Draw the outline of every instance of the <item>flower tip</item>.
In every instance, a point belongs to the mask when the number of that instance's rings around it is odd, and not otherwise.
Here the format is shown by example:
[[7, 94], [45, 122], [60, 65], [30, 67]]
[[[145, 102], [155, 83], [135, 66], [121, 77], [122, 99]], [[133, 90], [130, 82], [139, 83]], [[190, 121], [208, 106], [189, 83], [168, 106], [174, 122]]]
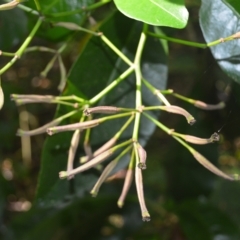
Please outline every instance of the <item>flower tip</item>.
[[123, 201], [118, 201], [117, 204], [119, 208], [122, 208], [124, 204]]
[[221, 102], [217, 105], [219, 105], [219, 108], [224, 108], [226, 106], [225, 102]]
[[87, 156], [83, 156], [82, 158], [81, 156], [79, 162], [82, 164], [88, 161], [88, 157]]
[[79, 104], [78, 103], [74, 103], [74, 108], [79, 108]]
[[234, 34], [233, 37], [235, 39], [236, 39], [240, 38], [240, 32], [238, 32]]
[[83, 114], [86, 116], [90, 116], [90, 113], [88, 108], [86, 108], [83, 110]]
[[66, 171], [63, 171], [59, 172], [59, 177], [60, 179], [64, 179], [68, 177], [68, 175]]
[[18, 128], [16, 135], [19, 136], [23, 136], [24, 134], [23, 130], [19, 129]]
[[140, 170], [145, 170], [147, 168], [145, 163], [140, 162], [138, 165], [138, 168], [142, 169]]
[[233, 174], [233, 180], [240, 180], [240, 178], [239, 174]]
[[194, 125], [196, 121], [193, 117], [189, 119], [188, 122], [192, 127], [193, 123]]
[[50, 136], [54, 134], [53, 130], [51, 128], [47, 128], [46, 133], [47, 131], [48, 136], [49, 134]]
[[220, 140], [220, 138], [219, 134], [215, 132], [215, 133], [211, 135], [210, 140], [211, 138], [212, 142], [216, 142]]
[[89, 193], [93, 196], [91, 197], [97, 197], [98, 192], [97, 192], [94, 190], [93, 190]]
[[147, 222], [149, 222], [151, 219], [149, 214], [148, 216], [144, 216], [142, 217], [142, 221]]

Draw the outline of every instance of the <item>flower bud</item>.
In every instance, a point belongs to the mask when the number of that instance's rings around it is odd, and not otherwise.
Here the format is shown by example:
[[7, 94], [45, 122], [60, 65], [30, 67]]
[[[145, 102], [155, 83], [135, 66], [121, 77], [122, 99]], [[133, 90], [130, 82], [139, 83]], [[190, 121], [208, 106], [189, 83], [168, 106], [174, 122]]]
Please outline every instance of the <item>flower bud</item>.
[[[117, 140], [117, 138], [113, 137], [93, 153], [93, 157], [95, 157], [105, 151], [109, 149], [114, 146]], [[88, 161], [92, 158], [89, 158], [89, 156], [85, 156], [80, 158], [80, 163], [83, 163]]]
[[67, 131], [72, 131], [78, 129], [84, 129], [91, 128], [96, 126], [101, 122], [97, 119], [93, 120], [89, 120], [91, 121], [82, 122], [73, 124], [71, 124], [55, 127], [49, 128], [47, 129], [47, 133], [50, 135], [52, 135], [56, 133]]
[[[80, 131], [79, 129], [75, 131], [72, 137], [70, 146], [69, 150], [68, 157], [67, 172], [71, 171], [73, 169], [73, 165], [74, 159], [76, 152], [79, 142], [80, 136]], [[69, 180], [74, 177], [72, 176], [68, 176], [68, 180]]]
[[235, 39], [239, 39], [240, 37], [240, 32], [238, 32], [234, 34], [233, 37]]
[[96, 157], [92, 159], [92, 160], [77, 168], [70, 171], [69, 172], [63, 171], [59, 173], [59, 177], [62, 179], [67, 178], [69, 176], [74, 175], [76, 174], [87, 170], [102, 162], [113, 154], [114, 151], [113, 150], [109, 150], [102, 153]]
[[4, 94], [0, 83], [0, 110], [3, 106], [4, 102]]
[[194, 144], [198, 144], [200, 145], [212, 143], [218, 141], [219, 141], [219, 135], [216, 133], [214, 133], [214, 135], [213, 133], [209, 139], [199, 138], [194, 136], [188, 135], [183, 135], [182, 133], [181, 137], [186, 141]]
[[226, 174], [219, 169], [210, 162], [202, 155], [198, 152], [192, 149], [191, 153], [192, 153], [195, 159], [206, 168], [215, 174], [226, 179], [230, 180], [234, 180], [234, 178]]
[[89, 141], [83, 143], [85, 144], [83, 145], [85, 153], [87, 158], [91, 159], [93, 156], [92, 149], [90, 145]]
[[144, 148], [138, 143], [137, 144], [137, 150], [139, 157], [139, 161], [138, 166], [140, 169], [145, 170], [146, 168], [146, 162], [147, 154]]
[[51, 127], [58, 125], [61, 121], [61, 119], [56, 119], [52, 121], [51, 122], [44, 125], [43, 126], [33, 130], [27, 131], [20, 129], [18, 130], [16, 135], [21, 136], [31, 136], [40, 134], [45, 133], [48, 128]]
[[11, 94], [11, 100], [15, 101], [16, 103], [20, 105], [20, 104], [35, 103], [42, 103], [40, 102], [47, 103], [52, 103], [54, 101], [55, 97], [50, 95], [25, 95]]
[[219, 104], [208, 104], [198, 100], [197, 99], [194, 103], [194, 106], [200, 108], [200, 109], [209, 110], [214, 110], [221, 109], [225, 107], [225, 103], [223, 102], [217, 103]]
[[150, 221], [150, 215], [146, 207], [146, 206], [144, 198], [143, 184], [142, 175], [142, 170], [137, 167], [135, 169], [135, 180], [137, 191], [138, 198], [140, 205], [142, 216], [142, 220], [145, 221]]
[[118, 207], [121, 208], [123, 207], [126, 196], [132, 183], [133, 177], [133, 169], [129, 168], [127, 171], [125, 178], [124, 184], [123, 187], [122, 192], [117, 202]]
[[17, 7], [17, 6], [20, 2], [20, 0], [14, 0], [5, 4], [1, 4], [0, 7], [0, 11], [9, 10], [13, 9], [13, 8]]
[[164, 106], [158, 107], [161, 109], [171, 113], [179, 114], [185, 116], [185, 117], [187, 120], [187, 122], [191, 125], [193, 125], [196, 121], [193, 116], [184, 109], [180, 107], [171, 105], [169, 106]]
[[89, 116], [91, 114], [96, 113], [109, 114], [113, 114], [119, 112], [120, 110], [119, 108], [111, 106], [96, 106], [98, 107], [88, 108], [84, 109], [83, 113], [85, 114], [83, 115]]
[[91, 193], [93, 197], [96, 197], [100, 188], [102, 184], [107, 178], [112, 171], [114, 169], [118, 162], [118, 160], [119, 159], [111, 161], [108, 165], [107, 165], [99, 178], [97, 182], [93, 188], [90, 193]]

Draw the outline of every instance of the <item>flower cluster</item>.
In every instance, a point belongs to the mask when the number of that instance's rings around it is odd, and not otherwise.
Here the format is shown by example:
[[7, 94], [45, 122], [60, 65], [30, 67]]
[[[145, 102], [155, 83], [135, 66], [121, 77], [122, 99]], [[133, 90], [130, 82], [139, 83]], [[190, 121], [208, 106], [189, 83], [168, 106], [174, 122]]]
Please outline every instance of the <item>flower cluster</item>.
[[[117, 203], [119, 207], [123, 206], [126, 197], [135, 175], [135, 182], [142, 215], [143, 221], [150, 221], [150, 215], [145, 204], [142, 171], [147, 170], [147, 154], [145, 150], [138, 141], [138, 139], [132, 138], [126, 141], [121, 141], [121, 136], [138, 114], [147, 118], [189, 150], [195, 159], [206, 168], [216, 174], [228, 180], [235, 180], [239, 176], [231, 176], [226, 174], [216, 167], [214, 165], [187, 143], [198, 144], [207, 144], [219, 141], [219, 136], [216, 132], [208, 138], [200, 138], [193, 136], [179, 133], [174, 130], [169, 128], [151, 116], [148, 111], [159, 110], [181, 115], [185, 117], [188, 124], [193, 125], [196, 121], [194, 117], [186, 110], [178, 106], [171, 105], [163, 94], [171, 94], [178, 98], [188, 102], [201, 109], [210, 110], [219, 109], [224, 107], [224, 103], [220, 103], [215, 105], [210, 105], [197, 100], [187, 98], [175, 93], [171, 90], [160, 91], [145, 80], [142, 80], [145, 84], [166, 106], [142, 106], [135, 109], [123, 108], [112, 106], [101, 106], [89, 107], [87, 101], [76, 96], [50, 96], [28, 95], [18, 95], [14, 94], [10, 96], [18, 105], [32, 103], [47, 103], [64, 104], [72, 107], [75, 109], [55, 119], [49, 123], [39, 128], [30, 131], [18, 130], [17, 135], [22, 136], [30, 136], [46, 132], [50, 135], [56, 134], [65, 131], [73, 131], [72, 137], [68, 153], [68, 159], [66, 165], [66, 170], [59, 172], [60, 179], [71, 179], [77, 174], [97, 166], [109, 158], [110, 161], [103, 170], [98, 180], [91, 190], [92, 196], [96, 196], [101, 186], [108, 178], [112, 173], [117, 164], [124, 155], [129, 154], [129, 164], [126, 171], [125, 179], [122, 191]], [[74, 169], [74, 159], [79, 145], [80, 137], [85, 130], [86, 132], [85, 136], [89, 137], [89, 133], [91, 129], [96, 127], [104, 122], [118, 118], [128, 118], [118, 132], [102, 146], [94, 151], [92, 151], [89, 141], [85, 141], [84, 146], [85, 156], [80, 158], [80, 166]], [[71, 124], [57, 126], [64, 120], [80, 112], [82, 116], [79, 122]], [[92, 116], [97, 113], [106, 115], [97, 119]]]

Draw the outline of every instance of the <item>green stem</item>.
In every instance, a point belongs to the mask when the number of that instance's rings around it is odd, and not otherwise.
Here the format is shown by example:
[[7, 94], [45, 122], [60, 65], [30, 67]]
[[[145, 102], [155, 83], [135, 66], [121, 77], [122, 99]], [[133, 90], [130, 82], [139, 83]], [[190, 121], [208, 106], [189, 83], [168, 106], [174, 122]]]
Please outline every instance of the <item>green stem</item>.
[[183, 140], [176, 136], [171, 136], [185, 147], [186, 147], [192, 154], [196, 151], [191, 147], [185, 142]]
[[[140, 38], [134, 62], [135, 66], [136, 82], [136, 94], [135, 105], [136, 109], [140, 108], [142, 105], [142, 98], [141, 85], [142, 79], [141, 68], [140, 63], [141, 65], [141, 59], [142, 53], [146, 40], [146, 35], [145, 33], [148, 25], [144, 24], [144, 27], [142, 32]], [[137, 112], [135, 116], [135, 120], [134, 124], [133, 135], [132, 135], [134, 140], [137, 141], [138, 139], [138, 134], [140, 125], [140, 121], [141, 113], [139, 112]]]
[[173, 38], [158, 34], [150, 32], [147, 32], [148, 35], [158, 38], [166, 40], [172, 42], [178, 43], [180, 44], [194, 47], [203, 48], [203, 49], [208, 47], [207, 44], [203, 43], [197, 43], [189, 41], [187, 41], [179, 39]]
[[35, 35], [37, 31], [41, 25], [42, 21], [43, 23], [43, 18], [40, 17], [34, 27], [31, 32], [22, 45], [16, 53], [16, 55], [20, 58], [27, 47]]
[[74, 100], [80, 103], [84, 102], [85, 100], [74, 95], [70, 95], [72, 96], [59, 96], [54, 99], [59, 100]]
[[2, 74], [12, 66], [22, 55], [29, 44], [30, 42], [33, 38], [39, 28], [40, 27], [43, 20], [42, 18], [39, 18], [37, 22], [29, 35], [21, 46], [18, 50], [15, 55], [11, 60], [11, 61], [6, 64], [1, 70], [0, 68], [0, 75]]
[[217, 45], [221, 43], [228, 42], [226, 41], [231, 41], [236, 39], [235, 35], [232, 35], [225, 38], [221, 38], [212, 42], [208, 43], [199, 43], [188, 41], [183, 40], [169, 37], [162, 35], [150, 32], [147, 32], [148, 35], [158, 38], [167, 40], [168, 41], [178, 43], [184, 45], [195, 47], [202, 48], [204, 49], [209, 47]]
[[115, 135], [114, 137], [118, 139], [121, 135], [126, 129], [130, 124], [135, 116], [136, 115], [132, 115], [127, 121]]
[[133, 113], [120, 113], [122, 114], [117, 114], [105, 117], [99, 118], [99, 120], [102, 124], [102, 122], [114, 119], [124, 117], [129, 116]]
[[126, 141], [117, 145], [116, 146], [111, 148], [110, 150], [116, 151], [118, 149], [122, 147], [132, 143], [132, 139], [130, 139]]
[[170, 106], [171, 105], [165, 97], [162, 92], [162, 91], [157, 89], [146, 80], [144, 79], [142, 79], [143, 83], [145, 84], [147, 88], [149, 88], [150, 91], [152, 91], [152, 93], [158, 97], [166, 106]]
[[197, 101], [196, 100], [182, 96], [182, 95], [176, 93], [172, 93], [172, 95], [176, 97], [189, 103], [193, 104]]
[[15, 56], [15, 53], [4, 52], [0, 51], [0, 55], [2, 56], [6, 56], [13, 57]]
[[144, 107], [143, 109], [144, 111], [149, 110], [165, 110], [165, 109], [161, 107], [163, 106], [150, 106], [148, 107]]
[[173, 94], [174, 90], [170, 89], [165, 89], [167, 90], [160, 90], [162, 94], [166, 94], [165, 95], [169, 94]]
[[54, 64], [58, 56], [56, 53], [48, 63], [45, 68], [40, 74], [42, 77], [46, 77], [49, 71], [50, 71]]
[[112, 43], [107, 37], [102, 34], [100, 37], [101, 37], [101, 38], [108, 46], [110, 48], [126, 63], [130, 66], [134, 65], [133, 64], [118, 48], [113, 44]]
[[91, 105], [96, 103], [98, 101], [109, 92], [115, 87], [123, 80], [129, 75], [133, 72], [134, 68], [133, 66], [129, 68], [116, 79], [103, 90], [91, 99], [90, 99], [88, 103]]
[[65, 101], [56, 100], [51, 103], [53, 103], [60, 104], [73, 107], [76, 108], [74, 103], [65, 102]]
[[60, 117], [54, 120], [60, 120], [61, 121], [69, 117], [70, 117], [78, 112], [80, 110], [74, 110], [70, 112], [64, 115], [63, 115]]
[[34, 0], [37, 10], [40, 11], [41, 9], [40, 5], [38, 0]]
[[47, 47], [41, 46], [34, 46], [26, 48], [24, 53], [35, 51], [40, 51], [45, 52], [56, 53], [56, 51], [57, 50], [53, 49]]
[[148, 114], [144, 112], [143, 111], [143, 115], [153, 122], [153, 123], [163, 130], [165, 132], [168, 134], [169, 134], [173, 131], [158, 121]]
[[22, 10], [23, 10], [36, 16], [39, 16], [39, 12], [33, 9], [21, 4], [19, 4], [18, 7], [19, 8]]
[[128, 167], [128, 169], [134, 169], [135, 163], [135, 151], [133, 148], [130, 161]]

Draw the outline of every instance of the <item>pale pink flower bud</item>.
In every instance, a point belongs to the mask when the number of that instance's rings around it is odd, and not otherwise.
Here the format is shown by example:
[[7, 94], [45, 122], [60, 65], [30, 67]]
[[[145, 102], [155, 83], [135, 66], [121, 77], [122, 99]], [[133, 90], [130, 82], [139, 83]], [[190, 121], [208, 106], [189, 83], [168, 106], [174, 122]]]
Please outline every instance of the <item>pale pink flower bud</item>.
[[83, 113], [85, 114], [83, 115], [90, 116], [88, 115], [96, 113], [109, 114], [113, 114], [119, 112], [120, 110], [119, 108], [111, 106], [96, 106], [98, 107], [88, 108], [84, 109]]
[[200, 145], [212, 143], [218, 141], [219, 141], [219, 135], [216, 133], [214, 133], [214, 135], [213, 133], [209, 139], [199, 138], [194, 136], [188, 135], [181, 135], [184, 140], [191, 143], [195, 144], [199, 144]]
[[20, 0], [14, 0], [8, 3], [2, 4], [0, 6], [0, 11], [9, 10], [13, 9], [13, 8], [17, 7], [17, 6], [20, 2]]
[[230, 180], [234, 180], [234, 178], [226, 174], [219, 169], [215, 166], [202, 155], [198, 152], [193, 150], [191, 152], [196, 160], [206, 168], [217, 175], [226, 179]]
[[51, 127], [58, 125], [61, 121], [61, 119], [56, 119], [52, 121], [51, 122], [44, 125], [43, 126], [33, 130], [27, 131], [20, 129], [18, 130], [16, 135], [21, 136], [31, 136], [40, 134], [45, 133], [48, 128]]
[[187, 120], [187, 122], [191, 125], [193, 125], [196, 121], [193, 116], [184, 109], [180, 107], [172, 105], [168, 106], [161, 106], [160, 109], [164, 110], [171, 113], [179, 114], [185, 116], [185, 117]]
[[225, 103], [223, 102], [217, 103], [219, 104], [208, 104], [198, 100], [197, 99], [194, 103], [194, 107], [195, 106], [201, 109], [208, 110], [216, 110], [221, 109], [225, 107]]
[[96, 197], [101, 186], [103, 182], [107, 179], [109, 175], [115, 167], [118, 162], [118, 158], [116, 162], [116, 160], [112, 161], [107, 165], [99, 178], [97, 182], [93, 188], [90, 193], [91, 193], [93, 197]]
[[4, 94], [0, 83], [0, 110], [3, 106], [4, 102]]
[[146, 168], [146, 162], [147, 154], [144, 148], [138, 143], [137, 146], [137, 150], [139, 157], [139, 162], [138, 167], [143, 170], [147, 169]]
[[85, 129], [94, 127], [98, 125], [99, 125], [100, 121], [97, 119], [93, 120], [89, 120], [91, 121], [82, 122], [73, 124], [71, 124], [55, 127], [49, 128], [47, 129], [47, 133], [50, 135], [52, 135], [56, 133], [67, 131], [73, 131], [77, 129]]
[[[70, 146], [69, 150], [68, 157], [67, 172], [71, 171], [73, 169], [73, 165], [74, 159], [77, 149], [79, 143], [80, 135], [80, 131], [79, 129], [75, 131], [72, 137]], [[68, 175], [68, 180], [69, 180], [74, 177], [70, 175], [69, 177]]]
[[145, 221], [150, 221], [150, 215], [146, 207], [144, 196], [143, 184], [142, 175], [142, 170], [137, 167], [135, 169], [135, 180], [137, 191], [138, 198], [140, 205], [142, 216], [142, 220]]
[[63, 171], [59, 173], [59, 177], [62, 178], [62, 179], [67, 177], [87, 170], [102, 162], [113, 154], [114, 151], [113, 150], [109, 150], [102, 153], [96, 157], [89, 161], [83, 165], [73, 170], [68, 172], [64, 171]]
[[132, 183], [133, 177], [133, 169], [129, 168], [127, 171], [125, 178], [124, 184], [121, 195], [120, 196], [117, 202], [118, 207], [121, 208], [123, 207], [124, 203], [126, 197], [130, 187]]

